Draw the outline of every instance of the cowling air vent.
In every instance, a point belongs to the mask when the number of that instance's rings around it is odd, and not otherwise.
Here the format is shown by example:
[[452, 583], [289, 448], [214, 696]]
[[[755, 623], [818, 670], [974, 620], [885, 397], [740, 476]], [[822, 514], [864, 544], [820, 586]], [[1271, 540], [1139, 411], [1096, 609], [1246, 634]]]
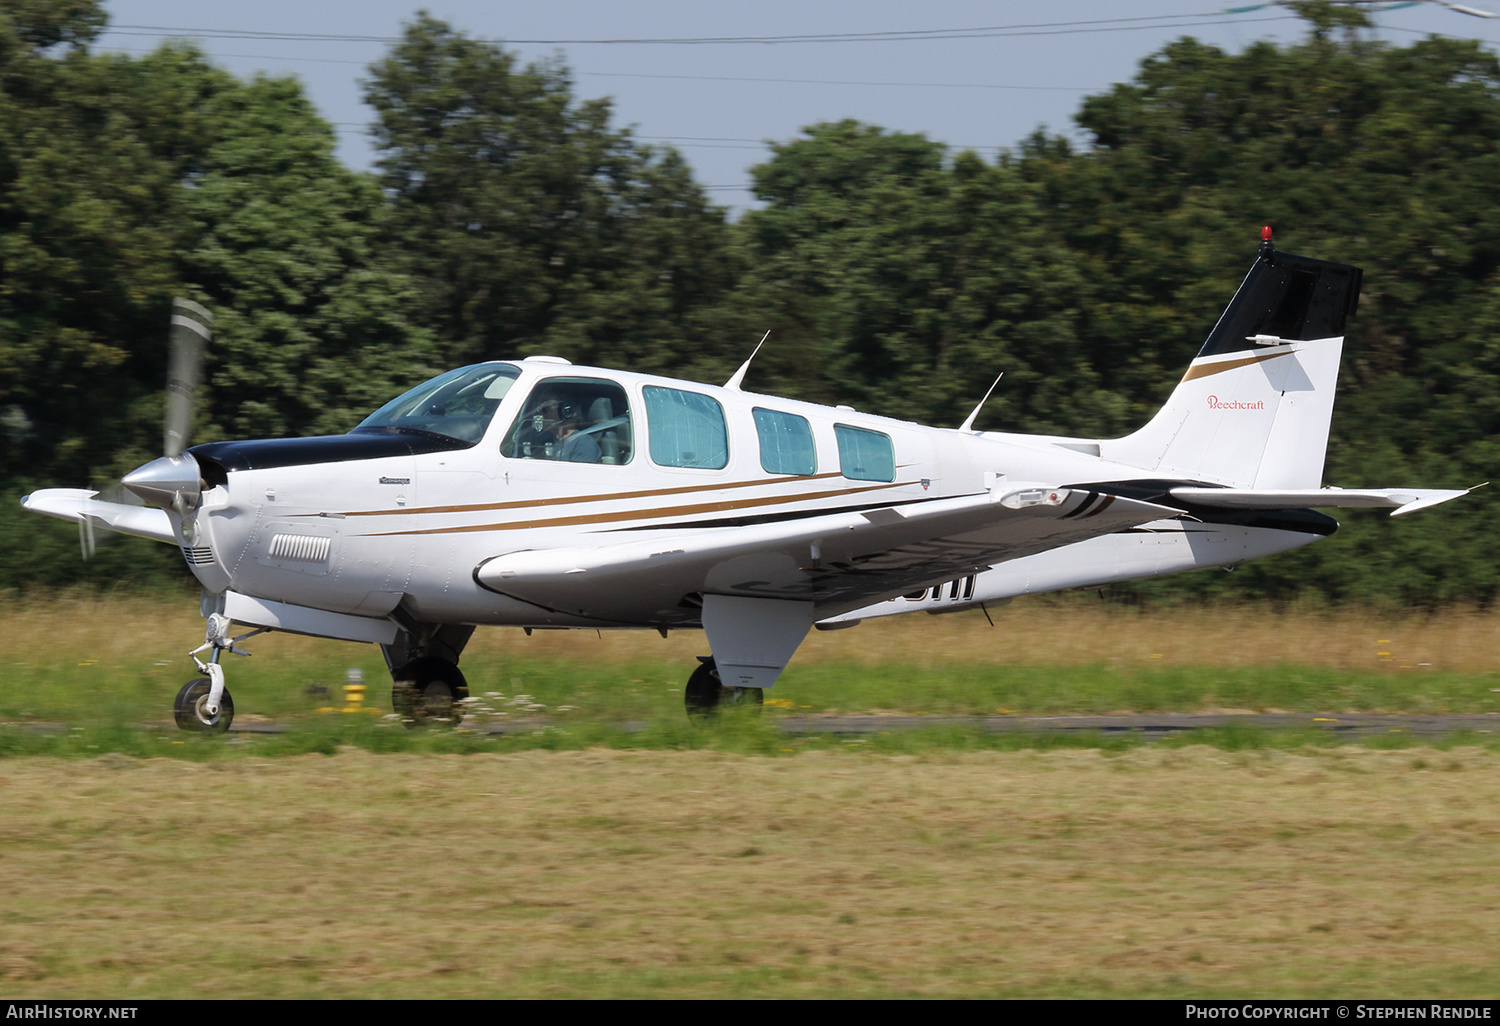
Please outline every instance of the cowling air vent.
[[210, 546], [199, 546], [197, 547], [186, 547], [182, 549], [185, 560], [189, 565], [211, 565], [215, 562], [212, 550]]
[[273, 537], [270, 548], [270, 557], [274, 560], [298, 562], [319, 563], [327, 561], [331, 546], [331, 538], [324, 536], [289, 534], [278, 534]]
[[262, 565], [296, 573], [318, 576], [329, 574], [335, 561], [339, 542], [337, 522], [315, 524], [283, 521], [266, 524], [265, 532], [252, 547], [255, 561]]

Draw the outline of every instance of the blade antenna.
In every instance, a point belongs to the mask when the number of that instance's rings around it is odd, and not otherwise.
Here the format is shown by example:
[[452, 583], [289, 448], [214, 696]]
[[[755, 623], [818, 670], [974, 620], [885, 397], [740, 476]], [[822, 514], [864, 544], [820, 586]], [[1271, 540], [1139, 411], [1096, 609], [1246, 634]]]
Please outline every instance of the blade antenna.
[[1002, 370], [978, 404], [959, 428], [960, 432], [972, 433], [974, 423], [977, 417], [1004, 375]]
[[171, 323], [171, 346], [168, 375], [164, 451], [166, 456], [177, 456], [185, 448], [191, 432], [194, 399], [199, 382], [205, 345], [210, 337], [213, 318], [209, 311], [195, 302], [174, 296]]
[[744, 378], [752, 361], [769, 336], [769, 329], [752, 352], [750, 356], [739, 368], [726, 383], [724, 388], [734, 390], [740, 390]]

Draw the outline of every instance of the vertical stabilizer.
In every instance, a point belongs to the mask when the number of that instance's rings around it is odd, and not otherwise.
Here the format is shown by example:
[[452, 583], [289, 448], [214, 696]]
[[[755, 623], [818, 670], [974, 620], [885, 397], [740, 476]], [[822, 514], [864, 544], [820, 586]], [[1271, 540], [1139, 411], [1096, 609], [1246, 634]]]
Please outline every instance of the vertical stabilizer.
[[1100, 442], [1101, 456], [1170, 477], [1209, 481], [1242, 488], [1317, 488], [1321, 480], [1346, 321], [1356, 309], [1362, 271], [1352, 266], [1276, 252], [1267, 232], [1256, 262], [1169, 399], [1153, 420], [1132, 435]]

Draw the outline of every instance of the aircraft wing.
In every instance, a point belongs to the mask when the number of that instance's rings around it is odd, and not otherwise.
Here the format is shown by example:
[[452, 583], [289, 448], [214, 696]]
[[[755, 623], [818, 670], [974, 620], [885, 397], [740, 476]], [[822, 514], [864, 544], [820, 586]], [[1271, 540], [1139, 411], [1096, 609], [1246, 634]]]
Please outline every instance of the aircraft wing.
[[614, 544], [510, 552], [492, 557], [475, 568], [475, 581], [493, 591], [559, 612], [627, 623], [694, 624], [704, 594], [813, 601], [820, 618], [984, 569], [997, 563], [1181, 514], [1181, 510], [1084, 489], [1004, 482], [987, 492], [778, 522], [675, 531], [666, 526]]
[[173, 544], [178, 541], [166, 510], [156, 507], [145, 507], [97, 500], [97, 492], [85, 489], [43, 489], [24, 496], [20, 503], [25, 509], [61, 519]]
[[1199, 505], [1233, 509], [1254, 510], [1258, 509], [1395, 507], [1391, 515], [1397, 516], [1444, 502], [1467, 494], [1473, 489], [1342, 489], [1338, 488], [1287, 490], [1271, 490], [1227, 488], [1177, 487], [1169, 491], [1174, 498]]

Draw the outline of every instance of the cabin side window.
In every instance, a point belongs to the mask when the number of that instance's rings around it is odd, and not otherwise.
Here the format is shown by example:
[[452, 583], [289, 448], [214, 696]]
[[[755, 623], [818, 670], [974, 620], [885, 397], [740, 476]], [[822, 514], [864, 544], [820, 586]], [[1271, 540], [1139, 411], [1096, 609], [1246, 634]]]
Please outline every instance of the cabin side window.
[[547, 378], [536, 385], [501, 444], [501, 454], [508, 458], [616, 465], [628, 464], [632, 455], [633, 440], [630, 413], [624, 390], [616, 383], [600, 379], [573, 377]]
[[835, 430], [838, 446], [841, 472], [844, 477], [855, 480], [890, 482], [895, 480], [895, 469], [893, 445], [890, 437], [882, 433], [836, 423]]
[[723, 411], [719, 403], [708, 396], [659, 386], [646, 386], [643, 390], [648, 430], [650, 458], [658, 466], [712, 469], [722, 469], [728, 462], [727, 433]]
[[758, 436], [762, 469], [771, 474], [815, 475], [817, 467], [815, 447], [810, 423], [801, 416], [759, 408], [754, 408], [753, 414]]

